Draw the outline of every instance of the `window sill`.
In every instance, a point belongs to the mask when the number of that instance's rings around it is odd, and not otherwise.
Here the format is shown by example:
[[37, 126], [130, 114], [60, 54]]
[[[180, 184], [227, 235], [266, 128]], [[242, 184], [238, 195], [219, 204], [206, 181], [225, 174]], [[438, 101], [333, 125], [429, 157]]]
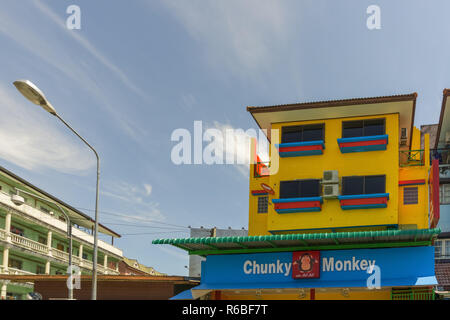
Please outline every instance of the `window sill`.
[[314, 212], [321, 211], [321, 204], [323, 203], [323, 199], [320, 195], [320, 197], [314, 197], [294, 198], [272, 199], [274, 206], [275, 211], [279, 214], [291, 213], [302, 212]]
[[343, 138], [337, 139], [338, 144], [341, 151], [341, 153], [365, 152], [369, 151], [373, 151], [386, 150], [388, 142], [388, 135], [378, 135], [374, 136], [367, 136], [361, 137]]
[[285, 143], [277, 144], [276, 146], [278, 149], [280, 157], [295, 157], [300, 156], [319, 155], [323, 154], [323, 150], [325, 149], [324, 140], [318, 140], [316, 141], [299, 142]]
[[380, 193], [378, 194], [372, 194], [352, 195], [348, 195], [338, 196], [340, 203], [342, 210], [362, 209], [383, 208], [387, 208], [387, 202], [389, 199], [389, 193]]

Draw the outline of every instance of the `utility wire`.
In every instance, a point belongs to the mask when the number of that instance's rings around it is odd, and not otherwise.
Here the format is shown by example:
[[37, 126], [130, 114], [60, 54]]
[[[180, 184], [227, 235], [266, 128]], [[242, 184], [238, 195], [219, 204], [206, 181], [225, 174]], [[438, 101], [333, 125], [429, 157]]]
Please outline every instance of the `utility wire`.
[[[122, 217], [135, 220], [138, 220], [150, 223], [157, 223], [165, 225], [173, 226], [177, 227], [184, 228], [188, 229], [188, 227], [174, 224], [166, 223], [155, 220], [149, 220], [144, 218], [134, 217], [130, 217], [129, 215], [116, 213], [109, 212], [105, 211], [101, 211], [99, 210], [98, 212], [108, 215], [110, 215]], [[90, 211], [92, 212], [96, 210], [78, 207], [75, 207], [75, 208], [81, 210]]]

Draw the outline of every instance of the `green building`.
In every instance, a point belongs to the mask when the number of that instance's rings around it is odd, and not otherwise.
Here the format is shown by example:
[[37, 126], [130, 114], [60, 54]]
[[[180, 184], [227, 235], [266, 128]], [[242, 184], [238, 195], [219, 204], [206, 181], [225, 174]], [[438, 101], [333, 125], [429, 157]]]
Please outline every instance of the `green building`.
[[[0, 299], [25, 299], [28, 292], [33, 292], [33, 283], [16, 283], [1, 279], [1, 274], [16, 275], [50, 274], [48, 275], [67, 274], [69, 258], [69, 240], [67, 234], [67, 221], [58, 206], [62, 208], [69, 217], [72, 223], [72, 264], [78, 267], [81, 274], [91, 274], [93, 267], [93, 246], [94, 242], [93, 229], [96, 222], [85, 214], [35, 186], [0, 166]], [[119, 275], [119, 263], [123, 258], [122, 251], [113, 245], [114, 239], [121, 236], [117, 233], [100, 224], [98, 232], [111, 237], [111, 244], [98, 240], [97, 274]], [[12, 201], [18, 189], [27, 191], [19, 194], [25, 202], [20, 205]], [[29, 196], [28, 192], [36, 196]]]

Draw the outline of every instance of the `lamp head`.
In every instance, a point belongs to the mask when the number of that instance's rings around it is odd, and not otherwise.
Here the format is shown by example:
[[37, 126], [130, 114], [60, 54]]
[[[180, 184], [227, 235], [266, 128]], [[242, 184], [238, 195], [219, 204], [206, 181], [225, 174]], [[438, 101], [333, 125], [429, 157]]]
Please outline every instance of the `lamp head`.
[[56, 116], [56, 111], [46, 98], [42, 91], [34, 84], [28, 80], [18, 80], [13, 82], [13, 83], [18, 90], [26, 98], [31, 102], [35, 104], [40, 106], [48, 112]]
[[11, 196], [11, 200], [15, 205], [20, 206], [24, 204], [25, 202], [24, 198], [21, 196], [17, 194], [14, 194]]

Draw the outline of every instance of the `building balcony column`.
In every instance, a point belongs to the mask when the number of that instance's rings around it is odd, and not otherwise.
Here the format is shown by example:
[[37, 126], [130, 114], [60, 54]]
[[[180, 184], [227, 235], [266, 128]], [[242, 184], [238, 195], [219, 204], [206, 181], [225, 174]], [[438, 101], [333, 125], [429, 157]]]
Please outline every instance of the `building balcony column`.
[[0, 295], [0, 300], [4, 300], [6, 299], [7, 291], [7, 286], [6, 282], [2, 282], [1, 284]]
[[11, 232], [11, 213], [9, 210], [6, 214], [5, 220], [5, 224], [6, 238], [5, 240], [10, 243], [11, 241], [10, 230]]
[[108, 274], [108, 257], [105, 253], [104, 257], [104, 261], [103, 266], [106, 274], [107, 272]]
[[3, 254], [2, 272], [2, 273], [6, 273], [8, 272], [9, 258], [9, 249], [8, 247], [4, 247]]
[[80, 243], [79, 248], [79, 252], [78, 256], [79, 260], [79, 266], [82, 267], [83, 265], [83, 244]]
[[47, 236], [47, 241], [48, 253], [51, 257], [52, 255], [52, 231], [49, 230]]
[[46, 275], [50, 275], [51, 270], [50, 266], [51, 267], [50, 261], [48, 259], [46, 262], [45, 269], [45, 273]]

